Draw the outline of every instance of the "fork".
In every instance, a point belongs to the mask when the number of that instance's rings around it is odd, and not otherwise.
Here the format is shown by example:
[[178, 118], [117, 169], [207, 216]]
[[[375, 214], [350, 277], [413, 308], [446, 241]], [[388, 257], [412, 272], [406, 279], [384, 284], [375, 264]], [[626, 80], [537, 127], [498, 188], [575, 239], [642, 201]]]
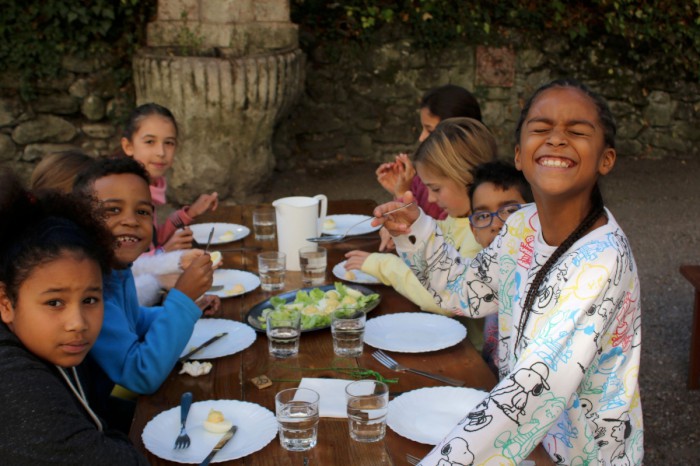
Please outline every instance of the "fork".
[[465, 382], [460, 380], [454, 379], [444, 376], [406, 367], [400, 364], [381, 350], [377, 350], [371, 355], [379, 362], [386, 367], [392, 370], [401, 372], [406, 371], [410, 372], [440, 381], [449, 385], [461, 387]]
[[[326, 235], [318, 237], [306, 238], [307, 241], [318, 243], [327, 243], [338, 242], [343, 241], [354, 228], [361, 224], [375, 219], [375, 217], [371, 216], [361, 220], [347, 228], [344, 233], [340, 234], [330, 235]], [[383, 217], [387, 217], [390, 214], [398, 211], [408, 207], [414, 204], [414, 202], [410, 202], [395, 209], [386, 212], [382, 214]]]
[[421, 460], [417, 457], [410, 454], [407, 454], [406, 457], [407, 462], [412, 465], [417, 465], [419, 464]]
[[186, 392], [182, 394], [180, 406], [181, 406], [181, 429], [179, 434], [175, 442], [174, 449], [187, 449], [190, 445], [190, 439], [187, 433], [185, 428], [186, 424], [186, 420], [189, 412], [192, 401], [193, 396], [191, 392]]

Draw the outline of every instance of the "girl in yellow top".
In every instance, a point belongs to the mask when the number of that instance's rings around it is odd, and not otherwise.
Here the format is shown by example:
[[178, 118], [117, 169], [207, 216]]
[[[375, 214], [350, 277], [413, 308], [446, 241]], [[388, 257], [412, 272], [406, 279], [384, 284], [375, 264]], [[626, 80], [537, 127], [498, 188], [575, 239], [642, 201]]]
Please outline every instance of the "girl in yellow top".
[[[419, 147], [415, 156], [415, 163], [418, 174], [429, 190], [429, 201], [437, 204], [448, 213], [448, 218], [438, 222], [447, 242], [453, 245], [463, 257], [472, 257], [482, 249], [470, 229], [469, 216], [471, 208], [468, 192], [472, 179], [471, 170], [477, 165], [494, 160], [497, 155], [496, 141], [490, 131], [479, 121], [469, 118], [453, 118], [442, 121], [433, 132]], [[376, 277], [386, 285], [390, 285], [424, 310], [450, 316], [455, 316], [450, 310], [442, 309], [439, 304], [441, 298], [439, 294], [428, 292], [421, 284], [409, 267], [395, 254], [370, 253], [356, 250], [346, 253], [348, 270], [358, 269]], [[479, 351], [483, 347], [483, 320], [464, 319], [470, 340]]]

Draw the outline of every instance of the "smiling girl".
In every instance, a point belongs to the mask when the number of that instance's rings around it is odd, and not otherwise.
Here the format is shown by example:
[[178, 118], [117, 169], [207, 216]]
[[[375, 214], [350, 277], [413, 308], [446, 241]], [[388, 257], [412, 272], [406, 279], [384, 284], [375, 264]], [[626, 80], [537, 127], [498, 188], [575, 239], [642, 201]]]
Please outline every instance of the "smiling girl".
[[[126, 155], [132, 157], [145, 167], [150, 177], [150, 189], [154, 206], [164, 205], [166, 201], [167, 180], [165, 176], [173, 165], [178, 139], [178, 127], [174, 116], [169, 109], [154, 103], [147, 103], [136, 108], [132, 113], [124, 130], [121, 142], [121, 148]], [[164, 251], [192, 248], [192, 232], [188, 229], [181, 229], [180, 226], [191, 224], [196, 217], [210, 210], [215, 210], [218, 204], [218, 196], [216, 192], [209, 194], [202, 194], [190, 206], [186, 206], [172, 213], [163, 225], [156, 225], [157, 246], [162, 247]]]
[[123, 465], [147, 463], [124, 436], [106, 429], [89, 405], [76, 369], [82, 362], [97, 339], [103, 320], [103, 298], [102, 275], [108, 273], [111, 256], [111, 235], [91, 213], [90, 205], [79, 199], [57, 194], [45, 194], [39, 198], [23, 190], [15, 178], [5, 174], [0, 181], [0, 211], [6, 221], [0, 223], [0, 319], [0, 402], [3, 418], [0, 428], [0, 454], [3, 464]]
[[[639, 281], [629, 242], [609, 210], [605, 209], [597, 180], [611, 171], [615, 162], [615, 122], [605, 100], [575, 80], [560, 80], [544, 86], [535, 92], [523, 109], [516, 128], [515, 162], [531, 185], [536, 203], [511, 214], [497, 239], [471, 261], [460, 257], [444, 240], [432, 221], [411, 208], [396, 213], [384, 224], [395, 236], [397, 248], [430, 290], [446, 291], [443, 307], [461, 307], [468, 316], [498, 313], [499, 329], [511, 329], [499, 335], [500, 382], [420, 464], [426, 466], [450, 461], [451, 446], [465, 445], [474, 464], [518, 464], [541, 443], [556, 464], [611, 464], [640, 465], [643, 458], [643, 428], [638, 379], [641, 346]], [[397, 206], [390, 202], [375, 209], [376, 216]], [[487, 300], [474, 290], [489, 290]]]

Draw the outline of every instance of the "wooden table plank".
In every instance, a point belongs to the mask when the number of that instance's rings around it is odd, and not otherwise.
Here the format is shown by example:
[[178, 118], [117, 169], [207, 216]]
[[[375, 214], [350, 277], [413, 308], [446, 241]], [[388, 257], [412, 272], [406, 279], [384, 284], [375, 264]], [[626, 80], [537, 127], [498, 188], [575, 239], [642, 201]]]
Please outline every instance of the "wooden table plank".
[[[440, 382], [410, 373], [398, 373], [388, 370], [371, 357], [372, 348], [366, 345], [360, 358], [338, 358], [333, 354], [331, 333], [327, 330], [303, 333], [301, 339], [299, 356], [281, 361], [269, 356], [266, 337], [261, 332], [253, 345], [241, 353], [213, 360], [214, 368], [209, 375], [197, 378], [177, 374], [178, 366], [154, 395], [140, 397], [130, 436], [138, 448], [145, 452], [152, 465], [174, 465], [147, 452], [141, 441], [141, 433], [146, 423], [160, 412], [178, 406], [181, 392], [192, 391], [195, 402], [210, 399], [236, 399], [250, 401], [274, 411], [274, 396], [279, 390], [297, 386], [301, 377], [322, 377], [349, 378], [329, 367], [362, 367], [377, 371], [386, 377], [398, 377], [398, 383], [390, 385], [390, 392], [403, 392], [423, 387], [440, 386]], [[221, 463], [227, 465], [299, 466], [307, 456], [311, 465], [350, 465], [367, 466], [407, 464], [405, 454], [410, 453], [420, 457], [428, 452], [431, 447], [408, 440], [388, 429], [384, 441], [366, 444], [350, 440], [347, 419], [320, 418], [318, 445], [306, 453], [284, 451], [276, 439], [263, 449], [242, 459]], [[495, 385], [496, 379], [469, 341], [465, 340], [459, 344], [439, 351], [424, 353], [390, 353], [404, 364], [466, 381], [465, 386], [487, 390]], [[242, 296], [222, 300], [222, 317], [244, 322], [248, 309], [276, 294], [258, 289]], [[363, 237], [326, 245], [328, 251], [327, 284], [336, 281], [331, 268], [344, 259], [345, 252], [354, 249], [376, 251], [379, 239]], [[391, 288], [379, 285], [369, 287], [382, 295], [381, 303], [370, 313], [369, 318], [397, 312], [412, 312], [420, 309]], [[220, 206], [216, 212], [206, 214], [200, 221], [222, 221], [250, 226], [253, 206]], [[238, 251], [223, 253], [224, 266], [257, 273], [257, 251]], [[370, 214], [375, 205], [374, 201], [329, 201], [329, 213]], [[257, 242], [252, 234], [242, 240], [228, 245], [214, 245], [213, 250], [245, 246], [258, 246], [267, 250], [276, 250], [276, 241]], [[287, 271], [285, 291], [301, 288], [301, 273]], [[275, 381], [272, 387], [258, 390], [250, 380], [262, 373]], [[320, 371], [310, 371], [309, 368], [327, 368]]]

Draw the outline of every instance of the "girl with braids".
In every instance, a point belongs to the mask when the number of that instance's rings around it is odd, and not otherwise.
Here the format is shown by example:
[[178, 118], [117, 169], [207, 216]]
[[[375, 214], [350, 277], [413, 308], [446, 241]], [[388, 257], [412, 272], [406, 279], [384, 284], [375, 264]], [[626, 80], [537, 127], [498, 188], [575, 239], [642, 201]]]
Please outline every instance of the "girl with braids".
[[110, 465], [148, 465], [146, 461], [123, 435], [107, 428], [89, 405], [76, 368], [80, 365], [95, 342], [102, 326], [104, 305], [103, 300], [102, 275], [108, 273], [112, 256], [112, 236], [93, 215], [91, 205], [83, 199], [47, 192], [40, 197], [25, 191], [14, 176], [5, 173], [0, 179], [0, 212], [6, 221], [0, 223], [0, 402], [2, 406], [2, 422], [0, 426], [0, 456], [3, 464]]
[[[538, 89], [523, 108], [516, 130], [515, 164], [531, 185], [535, 202], [512, 214], [494, 241], [471, 261], [460, 257], [444, 240], [439, 228], [416, 208], [403, 209], [384, 221], [380, 214], [398, 206], [394, 201], [376, 208], [374, 224], [383, 223], [392, 234], [401, 257], [408, 262], [427, 290], [442, 294], [442, 307], [457, 308], [472, 318], [498, 313], [500, 336], [498, 348], [500, 382], [451, 432], [420, 464], [426, 466], [453, 464], [457, 448], [462, 454], [458, 464], [518, 464], [541, 444], [554, 462], [561, 464], [640, 465], [643, 458], [643, 425], [637, 377], [640, 357], [640, 299], [638, 275], [628, 240], [604, 203], [598, 187], [598, 178], [611, 172], [616, 158], [614, 139], [617, 126], [605, 101], [586, 86], [573, 80], [557, 80]], [[404, 201], [412, 200], [409, 192]]]

